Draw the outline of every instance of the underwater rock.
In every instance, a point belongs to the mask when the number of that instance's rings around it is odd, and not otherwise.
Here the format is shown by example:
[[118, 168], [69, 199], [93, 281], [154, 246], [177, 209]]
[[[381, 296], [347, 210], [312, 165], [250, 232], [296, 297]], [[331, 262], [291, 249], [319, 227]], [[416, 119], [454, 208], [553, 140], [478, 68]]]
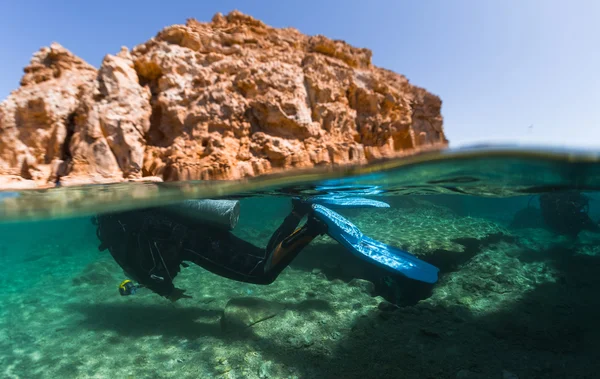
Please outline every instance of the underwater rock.
[[378, 304], [378, 309], [384, 312], [391, 312], [396, 310], [400, 308], [398, 306], [393, 304], [386, 301], [383, 301]]
[[221, 326], [224, 331], [240, 331], [256, 324], [274, 317], [285, 308], [278, 303], [258, 298], [250, 297], [234, 298], [229, 301], [225, 307], [221, 320]]
[[483, 379], [484, 377], [482, 375], [466, 369], [462, 369], [456, 373], [456, 379]]
[[502, 378], [505, 379], [519, 379], [517, 375], [506, 370], [503, 370], [502, 373]]
[[184, 24], [166, 27], [153, 38], [129, 51], [124, 47], [117, 55], [107, 55], [98, 71], [56, 43], [41, 49], [26, 68], [21, 84], [0, 106], [0, 188], [43, 188], [64, 185], [115, 182], [157, 177], [165, 181], [223, 179], [238, 179], [297, 168], [361, 164], [382, 158], [402, 156], [424, 150], [445, 148], [448, 144], [443, 131], [440, 98], [412, 84], [403, 76], [373, 65], [370, 50], [320, 36], [307, 36], [292, 28], [276, 29], [234, 10], [227, 15], [218, 14], [207, 24], [191, 19]]
[[295, 348], [305, 348], [313, 345], [314, 343], [313, 339], [312, 338], [309, 334], [303, 333], [289, 338], [288, 341], [291, 346]]
[[542, 261], [534, 261], [526, 260], [525, 255], [529, 253], [521, 247], [510, 243], [502, 242], [487, 247], [463, 265], [459, 271], [449, 273], [443, 277], [434, 288], [431, 297], [422, 302], [423, 306], [459, 307], [468, 309], [471, 314], [485, 314], [506, 309], [528, 291], [543, 283], [551, 283], [557, 280], [557, 271], [549, 267]]
[[350, 286], [356, 287], [358, 288], [365, 293], [372, 296], [375, 294], [375, 285], [371, 282], [367, 280], [357, 278], [353, 278], [349, 283]]

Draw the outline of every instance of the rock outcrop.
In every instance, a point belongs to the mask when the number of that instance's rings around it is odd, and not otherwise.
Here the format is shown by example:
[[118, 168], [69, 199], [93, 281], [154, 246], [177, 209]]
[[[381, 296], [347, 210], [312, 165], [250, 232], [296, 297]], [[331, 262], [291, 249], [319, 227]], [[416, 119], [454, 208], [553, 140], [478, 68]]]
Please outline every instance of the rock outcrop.
[[441, 100], [424, 89], [411, 85], [404, 76], [371, 65], [371, 51], [319, 36], [307, 36], [292, 28], [278, 29], [270, 27], [251, 17], [235, 11], [225, 16], [217, 14], [209, 24], [189, 19], [186, 24], [167, 27], [147, 42], [130, 50], [123, 48], [117, 55], [107, 55], [98, 71], [56, 43], [35, 53], [18, 88], [0, 106], [0, 187], [51, 187], [58, 183], [65, 185], [143, 180], [150, 177], [165, 181], [245, 178], [290, 169], [365, 163], [383, 158], [402, 156], [426, 149], [438, 149], [448, 145], [442, 129]]

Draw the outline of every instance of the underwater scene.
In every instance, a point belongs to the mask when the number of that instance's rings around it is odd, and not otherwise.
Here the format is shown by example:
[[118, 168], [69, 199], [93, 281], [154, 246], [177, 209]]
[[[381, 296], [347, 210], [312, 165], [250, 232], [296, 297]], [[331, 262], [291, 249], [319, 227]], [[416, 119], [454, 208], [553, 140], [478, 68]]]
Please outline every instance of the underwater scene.
[[484, 147], [464, 150], [450, 150], [358, 168], [268, 177], [242, 182], [125, 183], [100, 186], [67, 187], [38, 191], [0, 192], [0, 378], [595, 378], [600, 370], [600, 163], [598, 154], [578, 151], [507, 150]]

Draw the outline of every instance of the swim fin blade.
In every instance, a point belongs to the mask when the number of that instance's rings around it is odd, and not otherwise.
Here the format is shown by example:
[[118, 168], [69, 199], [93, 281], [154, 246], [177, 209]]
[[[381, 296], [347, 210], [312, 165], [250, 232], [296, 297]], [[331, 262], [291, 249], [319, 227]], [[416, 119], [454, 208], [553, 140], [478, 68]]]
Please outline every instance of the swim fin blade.
[[367, 207], [386, 208], [391, 207], [387, 203], [380, 201], [365, 198], [355, 197], [347, 197], [336, 195], [322, 195], [320, 196], [314, 196], [307, 199], [304, 201], [311, 203], [324, 205], [330, 208], [363, 208]]
[[439, 269], [432, 265], [419, 259], [411, 254], [395, 247], [383, 243], [366, 236], [353, 224], [346, 218], [326, 207], [319, 204], [313, 204], [312, 207], [315, 212], [315, 216], [328, 226], [327, 234], [332, 238], [345, 247], [358, 257], [391, 271], [399, 273], [409, 278], [428, 283], [433, 283], [437, 282]]

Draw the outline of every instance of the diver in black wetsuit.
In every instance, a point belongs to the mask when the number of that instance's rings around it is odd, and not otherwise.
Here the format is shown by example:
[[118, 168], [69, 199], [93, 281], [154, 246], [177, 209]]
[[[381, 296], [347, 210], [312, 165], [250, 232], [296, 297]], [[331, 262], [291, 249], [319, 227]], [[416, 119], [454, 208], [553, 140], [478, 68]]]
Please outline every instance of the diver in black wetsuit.
[[[190, 261], [218, 275], [238, 281], [257, 284], [271, 284], [307, 244], [318, 236], [326, 232], [326, 226], [311, 215], [312, 209], [309, 205], [292, 199], [292, 210], [272, 236], [266, 248], [262, 249], [237, 237], [229, 231], [203, 223], [196, 223], [171, 216], [156, 208], [98, 215], [93, 220], [97, 228], [97, 235], [101, 242], [100, 251], [108, 249], [115, 260], [130, 278], [160, 295], [174, 301], [186, 296], [185, 291], [175, 287], [173, 281], [182, 266], [186, 267], [185, 261]], [[297, 229], [298, 225], [304, 216], [308, 216], [307, 224]]]
[[559, 234], [565, 235], [571, 238], [576, 238], [581, 231], [586, 230], [593, 232], [600, 233], [600, 225], [589, 217], [589, 202], [590, 198], [576, 191], [566, 191], [562, 192], [551, 192], [540, 195], [540, 208], [542, 216], [547, 227]]

